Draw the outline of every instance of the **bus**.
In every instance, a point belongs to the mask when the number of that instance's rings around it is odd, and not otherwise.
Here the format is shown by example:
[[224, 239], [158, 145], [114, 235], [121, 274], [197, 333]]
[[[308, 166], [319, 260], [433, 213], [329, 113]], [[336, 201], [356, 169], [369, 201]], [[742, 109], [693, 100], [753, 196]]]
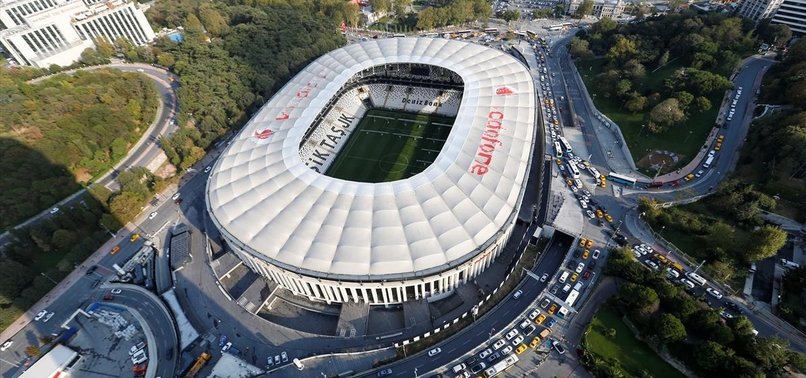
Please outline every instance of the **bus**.
[[636, 179], [633, 178], [628, 176], [619, 174], [612, 172], [608, 174], [608, 180], [612, 182], [630, 186], [635, 188], [636, 183]]
[[572, 307], [575, 303], [580, 293], [576, 290], [572, 290], [569, 294], [565, 301], [565, 303]]
[[528, 38], [528, 36], [526, 32], [522, 31], [515, 31], [514, 34], [521, 38], [525, 38], [524, 39]]
[[550, 31], [558, 31], [564, 29], [564, 28], [572, 26], [572, 23], [568, 22], [564, 23], [558, 24], [556, 25], [552, 25], [544, 28]]
[[437, 33], [434, 32], [430, 33], [425, 33], [423, 36], [425, 37], [432, 38], [436, 38], [440, 35]]
[[399, 33], [393, 35], [394, 38], [401, 38], [405, 37], [405, 34]]
[[572, 148], [570, 144], [567, 139], [562, 136], [561, 136], [558, 138], [562, 146], [565, 148], [565, 152], [568, 153], [572, 152]]
[[704, 286], [707, 282], [705, 279], [696, 273], [692, 272], [688, 272], [690, 273], [686, 273], [686, 277], [693, 282], [700, 285], [700, 286]]
[[470, 30], [459, 30], [451, 33], [454, 34], [458, 36], [466, 38], [472, 35], [474, 33]]
[[519, 360], [516, 354], [511, 354], [505, 358], [484, 371], [485, 377], [489, 378], [494, 377], [503, 372], [507, 369], [516, 364]]
[[554, 143], [554, 147], [556, 152], [556, 157], [558, 158], [562, 158], [563, 156], [563, 151], [561, 146], [559, 142], [555, 141]]
[[589, 173], [593, 176], [594, 179], [598, 181], [601, 175], [598, 170], [594, 167], [593, 166], [589, 166], [588, 169]]
[[487, 28], [483, 29], [484, 32], [490, 34], [496, 34], [498, 33], [498, 29], [496, 28]]
[[534, 32], [529, 30], [526, 30], [527, 35], [531, 38], [533, 39], [537, 38], [537, 33]]
[[580, 172], [576, 166], [573, 162], [569, 162], [568, 164], [569, 172], [571, 172], [574, 178], [579, 178], [580, 176]]

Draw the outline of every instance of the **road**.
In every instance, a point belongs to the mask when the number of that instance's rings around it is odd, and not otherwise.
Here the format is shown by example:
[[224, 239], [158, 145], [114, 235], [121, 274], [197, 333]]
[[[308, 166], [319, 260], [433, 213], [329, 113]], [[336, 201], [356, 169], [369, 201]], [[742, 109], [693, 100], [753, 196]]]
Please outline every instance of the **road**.
[[[429, 372], [451, 368], [445, 362], [463, 360], [470, 351], [494, 339], [500, 338], [509, 330], [508, 325], [529, 307], [536, 298], [546, 287], [547, 283], [531, 279], [525, 279], [519, 288], [523, 292], [523, 296], [518, 299], [508, 296], [495, 307], [472, 324], [439, 345], [442, 350], [438, 358], [429, 357], [425, 351], [388, 365], [383, 368], [391, 368], [393, 372], [392, 377], [412, 377], [416, 367], [418, 375], [423, 375]], [[532, 271], [540, 276], [544, 273], [552, 275], [557, 271], [571, 244], [555, 243], [549, 246], [540, 261]], [[374, 372], [362, 375], [366, 377], [373, 376]]]
[[[139, 141], [131, 148], [126, 156], [111, 169], [97, 179], [92, 185], [113, 186], [114, 181], [120, 171], [137, 166], [145, 166], [162, 153], [161, 147], [157, 143], [161, 135], [169, 135], [177, 129], [177, 125], [171, 122], [177, 111], [177, 105], [175, 91], [178, 87], [178, 77], [168, 71], [145, 64], [110, 64], [108, 65], [82, 68], [77, 70], [92, 70], [104, 68], [112, 68], [127, 72], [138, 72], [144, 74], [155, 82], [155, 87], [159, 93], [161, 101], [155, 120], [146, 131]], [[82, 189], [28, 219], [13, 228], [18, 228], [26, 226], [50, 216], [50, 207], [63, 207], [77, 201], [87, 190]], [[11, 234], [7, 231], [0, 235], [0, 247], [10, 240]], [[46, 79], [49, 76], [35, 79], [30, 82], [34, 83]], [[65, 71], [69, 73], [73, 71]]]

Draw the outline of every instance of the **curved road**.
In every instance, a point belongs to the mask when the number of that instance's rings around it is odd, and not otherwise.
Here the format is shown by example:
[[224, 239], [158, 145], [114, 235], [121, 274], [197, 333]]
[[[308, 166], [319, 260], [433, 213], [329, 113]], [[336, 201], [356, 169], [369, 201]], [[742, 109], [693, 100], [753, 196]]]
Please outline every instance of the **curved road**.
[[[177, 76], [163, 69], [144, 64], [110, 64], [108, 65], [88, 67], [76, 70], [66, 71], [58, 74], [68, 74], [80, 70], [94, 70], [104, 68], [112, 68], [127, 72], [139, 72], [144, 74], [155, 82], [161, 101], [155, 120], [149, 127], [141, 138], [129, 151], [125, 157], [106, 173], [98, 178], [92, 185], [102, 185], [107, 186], [113, 183], [119, 172], [128, 168], [138, 166], [145, 166], [163, 152], [157, 142], [160, 136], [170, 134], [176, 130], [177, 125], [170, 123], [177, 111], [177, 106], [175, 90], [178, 86]], [[45, 209], [40, 213], [15, 226], [14, 229], [26, 226], [49, 216], [49, 209]], [[50, 207], [62, 207], [76, 200], [87, 190], [82, 189]], [[7, 231], [0, 235], [0, 247], [9, 241], [10, 233]], [[52, 75], [30, 80], [34, 83], [44, 80]]]

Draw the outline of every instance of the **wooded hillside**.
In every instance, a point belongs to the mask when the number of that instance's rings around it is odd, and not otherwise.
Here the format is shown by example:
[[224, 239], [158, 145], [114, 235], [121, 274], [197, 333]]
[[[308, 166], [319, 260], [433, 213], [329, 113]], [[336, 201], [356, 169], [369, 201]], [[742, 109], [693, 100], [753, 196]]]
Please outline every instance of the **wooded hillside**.
[[[153, 120], [157, 105], [157, 95], [152, 83], [140, 75], [109, 70], [79, 72], [74, 75], [58, 75], [35, 84], [25, 83], [16, 73], [0, 68], [0, 173], [0, 229], [10, 226], [52, 205], [78, 189], [80, 183], [87, 183], [113, 166], [141, 136]], [[50, 164], [40, 164], [42, 157], [32, 156], [32, 152], [41, 153]]]

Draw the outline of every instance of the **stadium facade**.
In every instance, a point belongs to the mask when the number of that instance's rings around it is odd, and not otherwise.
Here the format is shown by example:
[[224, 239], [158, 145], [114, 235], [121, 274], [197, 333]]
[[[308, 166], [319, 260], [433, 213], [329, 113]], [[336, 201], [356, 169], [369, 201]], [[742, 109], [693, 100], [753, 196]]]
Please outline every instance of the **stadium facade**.
[[[518, 60], [500, 51], [467, 42], [434, 38], [392, 38], [352, 44], [322, 56], [296, 75], [252, 118], [217, 161], [208, 180], [206, 206], [224, 241], [248, 267], [299, 296], [330, 303], [358, 301], [376, 305], [442, 297], [482, 273], [502, 251], [515, 225], [526, 186], [534, 148], [542, 148], [542, 141], [536, 141], [535, 89], [529, 71]], [[456, 116], [451, 131], [432, 163], [412, 177], [386, 182], [354, 182], [326, 176], [325, 171], [367, 110], [372, 107]]]

